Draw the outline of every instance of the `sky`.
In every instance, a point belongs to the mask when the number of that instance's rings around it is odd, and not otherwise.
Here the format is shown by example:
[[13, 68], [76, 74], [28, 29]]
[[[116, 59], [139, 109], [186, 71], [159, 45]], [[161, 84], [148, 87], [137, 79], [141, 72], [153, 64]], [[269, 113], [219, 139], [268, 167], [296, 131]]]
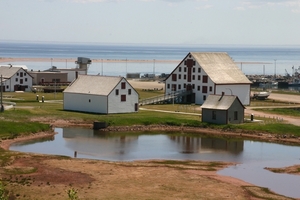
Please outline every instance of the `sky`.
[[19, 41], [52, 42], [128, 44], [156, 44], [189, 45], [207, 44], [212, 45], [300, 45], [300, 0], [0, 0], [0, 41]]

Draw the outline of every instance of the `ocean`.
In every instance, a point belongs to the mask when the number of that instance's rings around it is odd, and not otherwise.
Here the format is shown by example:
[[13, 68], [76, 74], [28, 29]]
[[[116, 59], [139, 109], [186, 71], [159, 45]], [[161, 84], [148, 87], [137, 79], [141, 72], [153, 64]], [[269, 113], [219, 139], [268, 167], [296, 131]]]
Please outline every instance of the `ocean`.
[[[124, 62], [94, 62], [89, 66], [88, 74], [99, 74], [117, 76], [124, 76], [128, 73], [154, 73], [158, 75], [162, 73], [169, 74], [189, 52], [227, 52], [246, 75], [284, 75], [287, 73], [292, 74], [294, 69], [300, 68], [300, 46], [246, 46], [224, 45], [146, 45], [87, 44], [69, 43], [65, 44], [53, 43], [39, 43], [17, 42], [0, 42], [0, 58], [50, 58], [42, 62], [12, 62], [11, 64], [26, 65], [29, 70], [45, 70], [53, 66], [60, 68], [72, 68], [76, 67], [76, 63], [68, 61], [68, 59], [77, 59], [77, 57], [86, 57], [91, 59], [104, 60], [121, 60]], [[65, 59], [65, 62], [55, 62], [55, 58]], [[142, 62], [131, 62], [131, 60], [139, 60]], [[161, 61], [176, 61], [174, 62], [159, 62]], [[0, 64], [8, 64], [6, 63], [0, 62]]]

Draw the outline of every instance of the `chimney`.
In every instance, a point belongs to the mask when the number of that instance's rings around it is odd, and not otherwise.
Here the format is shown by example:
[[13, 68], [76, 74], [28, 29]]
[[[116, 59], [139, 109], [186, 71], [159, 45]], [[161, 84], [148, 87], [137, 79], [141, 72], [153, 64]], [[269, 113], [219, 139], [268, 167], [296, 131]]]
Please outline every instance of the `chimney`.
[[221, 100], [223, 97], [225, 93], [223, 91], [220, 98], [218, 101], [222, 101]]

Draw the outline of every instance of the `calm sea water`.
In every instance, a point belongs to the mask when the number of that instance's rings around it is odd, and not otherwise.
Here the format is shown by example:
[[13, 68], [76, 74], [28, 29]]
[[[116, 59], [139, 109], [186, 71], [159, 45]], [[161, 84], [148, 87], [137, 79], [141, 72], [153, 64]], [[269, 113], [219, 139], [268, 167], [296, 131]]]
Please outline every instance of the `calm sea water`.
[[[75, 63], [67, 61], [68, 58], [86, 57], [94, 59], [148, 60], [151, 62], [145, 63], [134, 63], [129, 61], [120, 63], [92, 63], [88, 72], [90, 74], [98, 74], [109, 75], [124, 76], [128, 72], [151, 73], [159, 74], [164, 73], [169, 74], [180, 63], [160, 63], [154, 60], [176, 60], [180, 61], [190, 52], [227, 52], [242, 70], [246, 74], [260, 74], [273, 75], [274, 73], [284, 75], [286, 71], [292, 75], [292, 67], [297, 68], [300, 66], [300, 46], [234, 46], [200, 45], [196, 46], [152, 45], [124, 45], [78, 44], [61, 44], [39, 43], [22, 43], [0, 42], [0, 57], [25, 58], [49, 58], [49, 62], [18, 62], [10, 64], [25, 64], [29, 69], [38, 70], [44, 70], [49, 68], [53, 65], [62, 68], [71, 68], [75, 67]], [[66, 62], [51, 62], [51, 58], [65, 58]], [[249, 64], [249, 62], [256, 62], [256, 64]], [[4, 65], [9, 63], [0, 63]]]

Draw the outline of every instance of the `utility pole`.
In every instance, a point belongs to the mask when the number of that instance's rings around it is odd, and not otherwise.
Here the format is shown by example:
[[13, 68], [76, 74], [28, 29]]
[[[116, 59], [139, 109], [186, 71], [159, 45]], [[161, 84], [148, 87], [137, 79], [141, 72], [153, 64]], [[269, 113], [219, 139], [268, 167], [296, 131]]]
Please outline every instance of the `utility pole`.
[[101, 59], [101, 74], [103, 77], [103, 59]]
[[1, 93], [1, 100], [0, 104], [1, 108], [0, 107], [0, 112], [4, 112], [3, 99], [3, 88], [2, 77], [2, 73], [1, 76], [0, 82], [1, 82], [0, 88], [1, 90], [0, 89]]
[[274, 80], [276, 80], [276, 59], [274, 59]]
[[127, 57], [126, 60], [126, 71], [125, 76], [127, 79]]
[[153, 61], [153, 74], [155, 80], [155, 58]]

